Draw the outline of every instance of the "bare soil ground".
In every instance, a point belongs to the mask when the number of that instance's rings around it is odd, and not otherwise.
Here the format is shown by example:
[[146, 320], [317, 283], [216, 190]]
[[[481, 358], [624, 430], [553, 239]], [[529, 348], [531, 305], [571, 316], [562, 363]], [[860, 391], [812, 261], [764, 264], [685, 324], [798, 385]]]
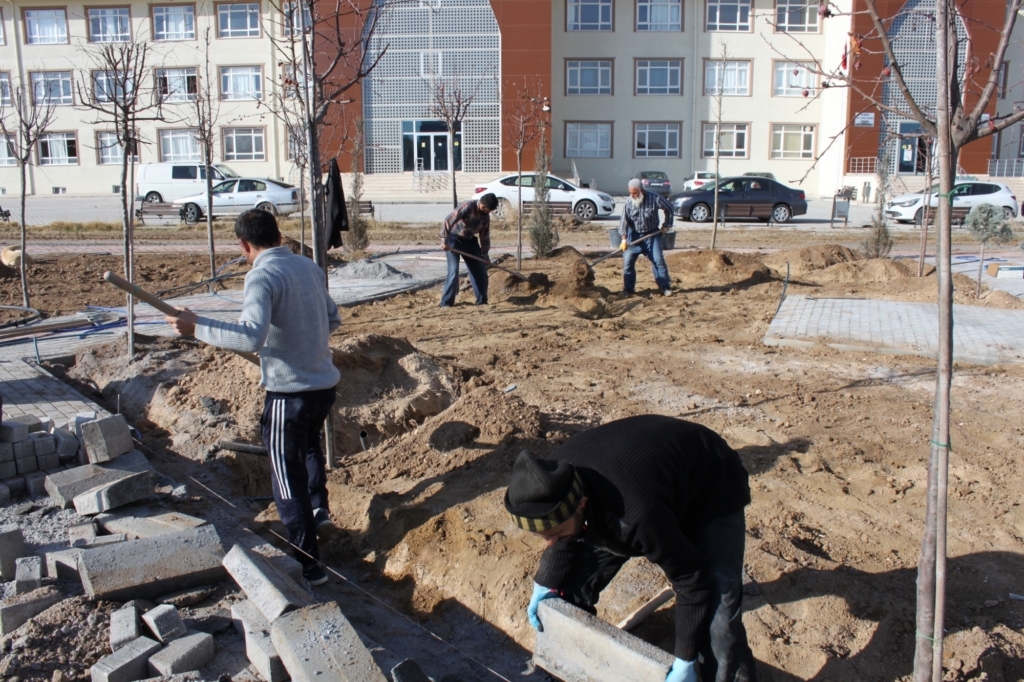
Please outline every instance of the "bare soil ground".
[[[522, 284], [495, 270], [491, 278], [491, 306], [476, 308], [465, 292], [455, 309], [438, 309], [438, 290], [423, 291], [343, 311], [344, 324], [332, 340], [343, 375], [338, 401], [341, 466], [329, 476], [333, 518], [348, 532], [325, 550], [326, 559], [398, 609], [509, 677], [534, 643], [524, 612], [542, 543], [514, 528], [500, 502], [512, 462], [522, 448], [549, 455], [569, 436], [589, 426], [629, 415], [652, 412], [692, 419], [719, 431], [740, 453], [751, 475], [753, 502], [747, 510], [746, 570], [757, 586], [743, 616], [763, 680], [908, 680], [913, 659], [915, 569], [920, 546], [935, 366], [929, 359], [766, 347], [760, 344], [782, 294], [781, 268], [791, 263], [789, 293], [934, 301], [935, 277], [917, 278], [902, 262], [858, 260], [849, 249], [833, 244], [807, 247], [807, 233], [771, 243], [790, 252], [676, 251], [667, 258], [677, 293], [671, 299], [657, 295], [645, 260], [639, 266], [638, 296], [621, 298], [621, 267], [609, 260], [592, 275], [574, 248], [564, 247], [550, 260], [524, 263], [524, 271], [542, 273]], [[957, 366], [954, 383], [949, 536], [950, 568], [945, 680], [1024, 680], [1024, 602], [1009, 596], [1024, 594], [1024, 512], [1021, 508], [1022, 367]], [[93, 348], [66, 371], [69, 378], [110, 404], [120, 393], [122, 409], [143, 426], [148, 444], [181, 471], [207, 471], [205, 480], [227, 497], [270, 495], [266, 459], [222, 453], [205, 462], [220, 437], [258, 441], [255, 430], [261, 399], [254, 368], [229, 354], [167, 340], [154, 342], [130, 370], [122, 363], [123, 347]], [[667, 584], [657, 568], [633, 559], [603, 596], [598, 615], [615, 623]], [[636, 634], [671, 650], [673, 627], [670, 603], [642, 625]], [[973, 280], [955, 278], [957, 303], [1020, 308], [1019, 300], [985, 291], [976, 300]], [[275, 527], [274, 506], [245, 507], [246, 521]], [[370, 432], [370, 450], [360, 450], [357, 429]], [[476, 679], [450, 669], [445, 680]]]

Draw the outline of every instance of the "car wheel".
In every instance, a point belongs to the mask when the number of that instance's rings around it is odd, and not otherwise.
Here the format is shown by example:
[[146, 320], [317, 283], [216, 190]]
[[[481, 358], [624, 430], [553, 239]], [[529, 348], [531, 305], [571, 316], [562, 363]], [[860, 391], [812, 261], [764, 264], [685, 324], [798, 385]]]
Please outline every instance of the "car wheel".
[[919, 208], [916, 212], [914, 216], [913, 223], [919, 226], [923, 223], [923, 208]]
[[185, 204], [184, 213], [184, 218], [186, 223], [191, 224], [197, 223], [202, 217], [202, 212], [199, 206], [193, 203]]
[[1004, 219], [1009, 220], [1014, 220], [1016, 217], [1016, 211], [1008, 207], [1004, 206], [1003, 209]]
[[254, 208], [265, 211], [277, 217], [278, 213], [276, 206], [269, 202], [264, 202], [259, 204]]
[[593, 202], [588, 200], [579, 201], [574, 208], [575, 215], [582, 221], [590, 221], [596, 216], [597, 208]]
[[162, 203], [163, 200], [161, 195], [158, 192], [152, 191], [145, 195], [144, 201], [147, 203]]
[[904, 220], [898, 220], [895, 222], [902, 224], [907, 224], [911, 222], [912, 221]]
[[711, 209], [705, 204], [699, 203], [691, 208], [690, 215], [690, 220], [693, 222], [701, 223], [709, 221], [711, 217]]
[[498, 205], [493, 213], [496, 218], [502, 220], [506, 219], [512, 215], [513, 207], [510, 201], [504, 198], [500, 198], [498, 201]]
[[772, 217], [773, 222], [778, 223], [785, 223], [789, 221], [792, 215], [789, 206], [782, 204], [774, 206]]

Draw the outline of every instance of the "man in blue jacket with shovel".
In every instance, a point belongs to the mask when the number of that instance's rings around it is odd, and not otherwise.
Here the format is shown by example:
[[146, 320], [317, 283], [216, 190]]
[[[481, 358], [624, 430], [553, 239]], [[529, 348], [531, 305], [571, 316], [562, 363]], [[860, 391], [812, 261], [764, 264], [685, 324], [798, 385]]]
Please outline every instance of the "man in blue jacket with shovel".
[[[623, 295], [633, 295], [636, 281], [635, 264], [641, 253], [651, 261], [655, 279], [659, 289], [664, 296], [672, 296], [671, 283], [663, 252], [662, 238], [653, 234], [666, 232], [673, 226], [673, 207], [668, 201], [655, 192], [645, 192], [639, 179], [634, 178], [629, 181], [629, 196], [626, 200], [622, 212], [619, 229], [622, 240], [620, 248], [623, 252]], [[665, 219], [659, 228], [659, 209], [665, 212]], [[640, 244], [630, 245], [640, 239], [644, 239]]]

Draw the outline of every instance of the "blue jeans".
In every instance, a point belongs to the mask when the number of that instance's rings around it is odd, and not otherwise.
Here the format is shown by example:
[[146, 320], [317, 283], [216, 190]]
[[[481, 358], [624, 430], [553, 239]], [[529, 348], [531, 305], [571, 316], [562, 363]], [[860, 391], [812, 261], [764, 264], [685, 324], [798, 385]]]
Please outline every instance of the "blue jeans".
[[[488, 304], [488, 267], [481, 262], [463, 257], [450, 251], [446, 251], [447, 267], [447, 275], [440, 304], [442, 306], [454, 306], [459, 287], [459, 265], [460, 259], [464, 260], [475, 296], [477, 305]], [[482, 257], [481, 248], [476, 237], [466, 238], [455, 237], [448, 242], [451, 247], [458, 250], [471, 255]]]
[[[742, 578], [745, 531], [744, 512], [740, 511], [710, 522], [689, 538], [706, 559], [706, 568], [713, 584], [710, 599], [710, 624], [698, 645], [701, 679], [705, 682], [754, 682], [756, 678], [753, 655], [748, 643], [742, 619]], [[563, 587], [563, 598], [581, 608], [595, 614], [600, 593], [611, 581], [628, 558], [586, 543], [575, 559], [570, 577]]]
[[[636, 280], [635, 264], [641, 253], [651, 261], [654, 277], [659, 289], [663, 290], [671, 288], [671, 285], [662, 247], [662, 236], [649, 238], [640, 244], [628, 248], [623, 255], [623, 289], [627, 292], [634, 292]], [[630, 228], [627, 238], [629, 242], [634, 242], [642, 236]]]

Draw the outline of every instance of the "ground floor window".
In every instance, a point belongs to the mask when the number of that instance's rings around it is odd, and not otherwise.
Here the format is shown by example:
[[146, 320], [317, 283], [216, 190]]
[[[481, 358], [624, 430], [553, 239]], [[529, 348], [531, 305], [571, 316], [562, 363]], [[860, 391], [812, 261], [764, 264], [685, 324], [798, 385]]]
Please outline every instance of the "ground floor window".
[[[116, 133], [112, 132], [99, 132], [97, 135], [97, 148], [99, 156], [99, 163], [102, 165], [120, 165], [124, 157], [122, 145], [118, 141]], [[138, 154], [136, 148], [133, 153], [134, 160], [138, 163]]]
[[597, 158], [611, 158], [612, 123], [603, 122], [586, 123], [581, 122], [566, 122], [566, 158], [592, 157]]
[[721, 135], [718, 134], [717, 123], [704, 123], [703, 128], [703, 157], [715, 157], [716, 139], [720, 157], [741, 158], [746, 157], [748, 153], [748, 125], [744, 123], [721, 123]]
[[39, 161], [40, 165], [77, 165], [78, 160], [76, 136], [74, 132], [56, 132], [43, 134], [38, 141]]
[[260, 161], [265, 160], [264, 129], [260, 128], [227, 128], [223, 130], [224, 150], [224, 161]]
[[678, 123], [639, 123], [634, 125], [634, 156], [638, 158], [660, 157], [679, 158], [679, 147], [680, 127]]
[[179, 130], [162, 130], [159, 134], [160, 140], [161, 160], [165, 162], [198, 162], [202, 160], [195, 129], [181, 129]]
[[772, 136], [771, 157], [777, 159], [813, 159], [814, 151], [815, 126], [781, 124], [772, 126]]
[[0, 166], [13, 166], [17, 165], [16, 154], [13, 142], [13, 138], [10, 136], [3, 136], [3, 139], [0, 143]]

